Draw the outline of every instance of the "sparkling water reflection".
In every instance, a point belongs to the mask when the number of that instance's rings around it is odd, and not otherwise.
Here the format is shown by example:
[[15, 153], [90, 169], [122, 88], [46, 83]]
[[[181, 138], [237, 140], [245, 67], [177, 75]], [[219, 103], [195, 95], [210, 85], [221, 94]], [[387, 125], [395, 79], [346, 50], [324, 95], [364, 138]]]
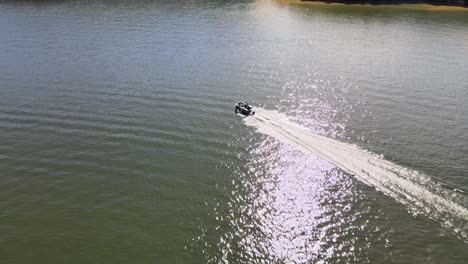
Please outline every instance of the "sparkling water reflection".
[[[226, 261], [240, 259], [250, 263], [268, 263], [272, 262], [299, 263], [311, 262], [324, 263], [334, 260], [349, 262], [360, 262], [366, 260], [365, 252], [370, 245], [369, 241], [379, 239], [380, 232], [369, 225], [369, 206], [364, 202], [365, 198], [349, 176], [315, 155], [306, 155], [286, 145], [281, 144], [269, 138], [265, 138], [262, 142], [255, 145], [250, 152], [252, 159], [247, 163], [248, 171], [235, 183], [235, 190], [230, 194], [229, 211], [227, 222], [231, 231], [223, 235], [218, 246], [222, 250], [220, 258]], [[215, 256], [213, 262], [220, 261]], [[365, 233], [365, 237], [358, 235]]]

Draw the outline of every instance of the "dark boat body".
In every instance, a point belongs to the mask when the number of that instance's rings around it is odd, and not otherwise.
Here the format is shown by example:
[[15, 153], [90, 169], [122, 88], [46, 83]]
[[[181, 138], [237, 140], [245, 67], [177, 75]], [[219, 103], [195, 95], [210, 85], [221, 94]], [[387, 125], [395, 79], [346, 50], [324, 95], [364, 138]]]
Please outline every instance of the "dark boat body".
[[235, 106], [235, 112], [236, 114], [239, 113], [245, 116], [253, 115], [256, 113], [253, 111], [253, 107], [251, 106], [247, 103], [241, 102], [237, 102]]

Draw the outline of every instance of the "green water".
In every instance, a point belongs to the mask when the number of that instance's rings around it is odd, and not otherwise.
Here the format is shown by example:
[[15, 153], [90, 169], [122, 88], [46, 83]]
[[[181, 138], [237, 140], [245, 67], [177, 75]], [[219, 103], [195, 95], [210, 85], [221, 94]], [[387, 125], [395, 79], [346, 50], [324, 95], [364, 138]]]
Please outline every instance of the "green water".
[[287, 114], [291, 120], [319, 134], [372, 151], [397, 164], [427, 175], [450, 195], [457, 195], [459, 204], [467, 209], [468, 174], [468, 12], [435, 12], [368, 7], [280, 5], [272, 1], [45, 1], [0, 1], [0, 263], [465, 263], [468, 259], [468, 240], [455, 231], [468, 232], [467, 221], [448, 227], [429, 214], [418, 213], [312, 154], [306, 154], [246, 126], [242, 118], [234, 115], [233, 104], [244, 99], [254, 105]]

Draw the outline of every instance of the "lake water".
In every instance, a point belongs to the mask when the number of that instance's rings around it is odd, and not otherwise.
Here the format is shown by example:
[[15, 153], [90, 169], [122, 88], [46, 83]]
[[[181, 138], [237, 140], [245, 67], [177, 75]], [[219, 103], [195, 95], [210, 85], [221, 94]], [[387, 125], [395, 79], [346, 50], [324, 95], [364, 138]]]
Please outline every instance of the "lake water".
[[[466, 263], [468, 256], [468, 12], [438, 12], [382, 7], [279, 4], [274, 1], [130, 1], [59, 1], [0, 1], [0, 263], [415, 263]], [[244, 100], [258, 107], [258, 115], [244, 119], [234, 114], [233, 103]]]

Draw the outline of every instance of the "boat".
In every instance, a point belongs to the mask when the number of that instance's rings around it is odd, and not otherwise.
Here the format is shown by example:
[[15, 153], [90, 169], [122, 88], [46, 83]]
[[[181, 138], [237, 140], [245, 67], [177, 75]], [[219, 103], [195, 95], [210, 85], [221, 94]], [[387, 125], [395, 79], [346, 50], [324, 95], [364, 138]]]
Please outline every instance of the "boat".
[[245, 116], [255, 115], [254, 114], [256, 113], [253, 111], [253, 107], [251, 106], [247, 103], [241, 102], [237, 102], [235, 106], [235, 112], [236, 114], [239, 113]]

